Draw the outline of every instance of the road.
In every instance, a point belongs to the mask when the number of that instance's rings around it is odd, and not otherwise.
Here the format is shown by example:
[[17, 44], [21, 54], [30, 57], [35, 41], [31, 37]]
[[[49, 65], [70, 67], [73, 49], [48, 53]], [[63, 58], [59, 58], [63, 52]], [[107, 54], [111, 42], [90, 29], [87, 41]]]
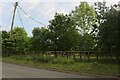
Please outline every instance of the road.
[[79, 75], [73, 74], [60, 72], [52, 71], [49, 70], [39, 69], [28, 67], [21, 66], [12, 64], [4, 63], [2, 63], [2, 77], [5, 78], [93, 78], [89, 76]]

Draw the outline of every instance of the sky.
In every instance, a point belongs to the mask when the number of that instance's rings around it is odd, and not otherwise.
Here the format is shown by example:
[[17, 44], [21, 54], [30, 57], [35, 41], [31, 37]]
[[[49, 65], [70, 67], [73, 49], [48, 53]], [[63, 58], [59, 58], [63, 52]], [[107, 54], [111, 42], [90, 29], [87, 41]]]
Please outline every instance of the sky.
[[[74, 8], [80, 4], [80, 2], [85, 1], [86, 1], [91, 5], [93, 5], [93, 3], [98, 1], [102, 1], [104, 0], [0, 0], [0, 26], [3, 26], [2, 27], [2, 28], [0, 27], [1, 28], [0, 29], [9, 31], [11, 26], [13, 11], [14, 7], [14, 3], [17, 1], [18, 1], [18, 3], [24, 11], [34, 18], [35, 19], [40, 22], [46, 25], [48, 25], [50, 20], [54, 18], [54, 14], [57, 12], [60, 13], [69, 14]], [[32, 36], [32, 31], [34, 28], [35, 27], [42, 27], [44, 26], [36, 22], [29, 18], [29, 16], [25, 15], [17, 6], [17, 9], [15, 17], [14, 27], [24, 27], [27, 32], [29, 36]], [[107, 4], [107, 6], [109, 6], [119, 2], [120, 0], [105, 0]], [[23, 24], [22, 26], [19, 16], [19, 14], [20, 13], [21, 18], [23, 23]], [[18, 10], [19, 12], [18, 14]]]

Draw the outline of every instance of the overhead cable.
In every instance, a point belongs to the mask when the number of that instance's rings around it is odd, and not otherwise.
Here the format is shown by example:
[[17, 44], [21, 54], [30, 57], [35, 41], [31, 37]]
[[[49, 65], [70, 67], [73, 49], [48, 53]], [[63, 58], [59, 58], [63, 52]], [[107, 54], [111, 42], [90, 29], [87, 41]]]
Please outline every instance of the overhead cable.
[[20, 21], [22, 25], [22, 27], [24, 27], [23, 23], [19, 10], [17, 8], [17, 10], [19, 17]]
[[46, 26], [48, 26], [44, 24], [35, 19], [27, 13], [18, 5], [18, 6], [22, 12], [28, 16], [30, 18], [36, 22], [42, 25]]

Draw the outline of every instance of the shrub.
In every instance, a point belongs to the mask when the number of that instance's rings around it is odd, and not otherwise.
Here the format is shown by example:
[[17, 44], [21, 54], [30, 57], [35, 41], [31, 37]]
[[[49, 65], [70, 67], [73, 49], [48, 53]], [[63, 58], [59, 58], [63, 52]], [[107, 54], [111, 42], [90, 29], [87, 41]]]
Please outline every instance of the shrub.
[[47, 63], [49, 61], [48, 58], [49, 57], [44, 57], [43, 55], [39, 55], [38, 57], [38, 55], [34, 55], [32, 59], [32, 60], [36, 62]]
[[72, 58], [70, 58], [58, 57], [59, 58], [54, 58], [53, 63], [54, 64], [73, 64], [74, 62]]

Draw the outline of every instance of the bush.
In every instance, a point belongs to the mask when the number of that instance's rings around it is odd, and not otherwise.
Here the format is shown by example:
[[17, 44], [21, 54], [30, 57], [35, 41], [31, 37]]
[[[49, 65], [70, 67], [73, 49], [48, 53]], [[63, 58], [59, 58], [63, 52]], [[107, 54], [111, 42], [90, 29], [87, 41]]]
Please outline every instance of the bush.
[[32, 60], [36, 62], [47, 63], [49, 61], [48, 57], [44, 57], [43, 55], [39, 55], [38, 57], [38, 55], [34, 55], [32, 58]]
[[12, 58], [16, 60], [25, 60], [25, 57], [22, 55], [12, 55], [14, 56], [9, 56]]
[[53, 63], [54, 64], [73, 64], [74, 62], [72, 58], [67, 58], [69, 59], [62, 57], [57, 57], [59, 58], [54, 58]]

